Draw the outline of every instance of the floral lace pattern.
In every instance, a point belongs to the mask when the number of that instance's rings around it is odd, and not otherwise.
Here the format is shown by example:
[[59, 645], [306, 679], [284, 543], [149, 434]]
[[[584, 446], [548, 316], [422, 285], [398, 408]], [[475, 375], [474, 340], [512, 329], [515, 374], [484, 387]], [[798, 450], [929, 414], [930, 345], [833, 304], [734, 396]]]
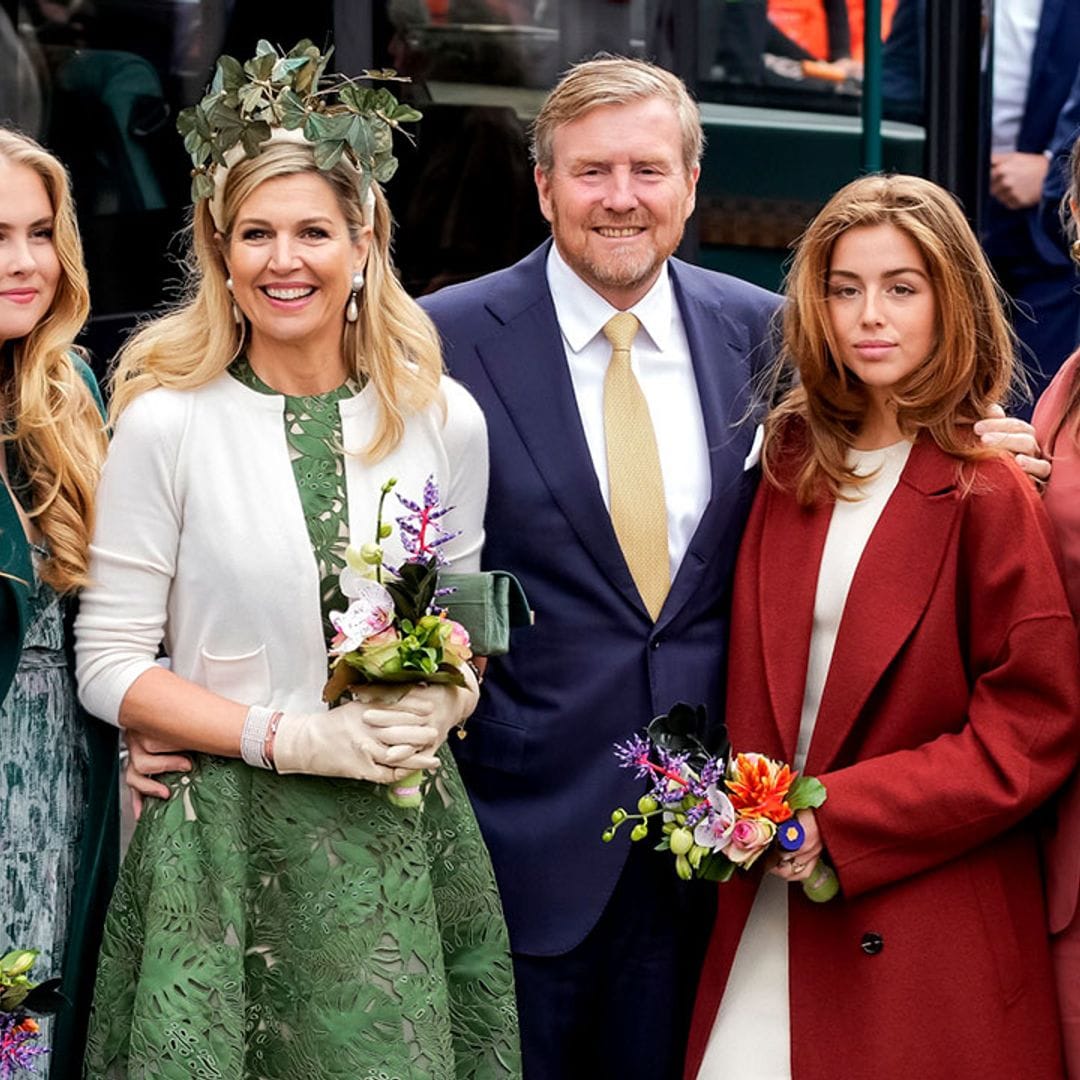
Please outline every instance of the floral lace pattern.
[[[338, 402], [361, 391], [359, 384], [350, 379], [337, 389], [321, 395], [301, 396], [283, 395], [286, 440], [309, 536], [320, 574], [320, 597], [326, 633], [333, 635], [328, 619], [329, 610], [340, 601], [337, 578], [344, 565], [344, 551], [348, 543], [347, 502], [340, 416]], [[263, 394], [278, 394], [255, 373], [246, 357], [241, 355], [230, 367], [230, 373], [245, 386]]]
[[301, 1077], [402, 1080], [515, 1077], [520, 1075], [512, 974], [501, 910], [485, 849], [451, 756], [444, 747], [440, 781], [420, 813], [390, 806], [372, 784], [267, 774], [237, 761], [199, 755], [191, 775], [170, 777], [171, 800], [148, 803], [123, 868], [106, 927], [87, 1060], [88, 1077], [169, 1080], [296, 1080]]
[[[37, 576], [37, 564], [44, 551], [34, 549], [35, 576], [28, 598], [28, 618], [19, 665], [0, 713], [0, 953], [25, 943], [41, 951], [37, 971], [60, 975], [73, 898], [85, 801], [87, 763], [86, 736], [76, 708], [75, 690], [64, 649], [64, 600]], [[44, 1046], [51, 1041], [53, 1018], [41, 1018]]]
[[[123, 867], [104, 933], [85, 1075], [110, 1080], [315, 1080], [487, 1080], [521, 1077], [509, 944], [490, 861], [451, 754], [443, 746], [441, 769], [421, 811], [390, 806], [380, 788], [367, 783], [268, 773], [231, 759], [196, 754], [191, 774], [166, 777], [173, 795], [167, 802], [148, 801]], [[285, 423], [304, 510], [323, 583], [341, 566], [346, 511], [337, 402], [354, 388], [315, 399], [287, 399]], [[238, 378], [257, 389], [248, 365], [233, 365]]]

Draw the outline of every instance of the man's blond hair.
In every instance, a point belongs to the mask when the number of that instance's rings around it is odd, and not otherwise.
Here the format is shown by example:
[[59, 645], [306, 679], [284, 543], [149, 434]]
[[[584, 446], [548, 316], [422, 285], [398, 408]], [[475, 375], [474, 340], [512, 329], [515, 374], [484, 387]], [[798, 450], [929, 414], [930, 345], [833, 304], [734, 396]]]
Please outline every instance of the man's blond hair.
[[690, 174], [700, 161], [705, 146], [698, 108], [680, 79], [657, 65], [641, 60], [618, 56], [602, 55], [571, 67], [548, 96], [532, 127], [531, 156], [542, 171], [550, 173], [553, 163], [553, 136], [557, 128], [581, 117], [599, 107], [628, 104], [654, 98], [666, 101], [675, 111], [681, 131], [684, 169]]

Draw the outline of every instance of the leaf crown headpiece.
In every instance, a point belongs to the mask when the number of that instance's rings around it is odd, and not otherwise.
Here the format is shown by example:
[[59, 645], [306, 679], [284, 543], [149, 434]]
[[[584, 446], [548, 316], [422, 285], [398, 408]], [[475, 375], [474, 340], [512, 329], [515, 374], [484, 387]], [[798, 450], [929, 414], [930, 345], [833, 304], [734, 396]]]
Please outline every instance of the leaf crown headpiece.
[[[420, 112], [401, 102], [385, 87], [374, 89], [359, 86], [355, 78], [325, 72], [334, 48], [323, 53], [309, 40], [304, 39], [285, 54], [265, 39], [258, 42], [255, 57], [242, 64], [229, 55], [220, 56], [210, 88], [200, 103], [182, 110], [176, 122], [193, 163], [191, 193], [193, 202], [210, 198], [215, 225], [222, 226], [217, 197], [227, 169], [239, 161], [256, 157], [279, 129], [293, 133], [289, 141], [304, 141], [312, 145], [315, 163], [320, 170], [330, 170], [345, 156], [358, 172], [360, 202], [368, 204], [371, 181], [386, 182], [398, 168], [392, 149], [392, 134], [401, 124], [421, 120]], [[358, 79], [407, 81], [391, 70], [363, 70]]]

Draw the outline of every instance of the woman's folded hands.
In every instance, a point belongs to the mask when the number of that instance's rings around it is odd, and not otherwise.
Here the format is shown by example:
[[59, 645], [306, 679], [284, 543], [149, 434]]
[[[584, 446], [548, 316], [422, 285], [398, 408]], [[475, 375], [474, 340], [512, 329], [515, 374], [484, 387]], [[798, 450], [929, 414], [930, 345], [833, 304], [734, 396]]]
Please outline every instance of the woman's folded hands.
[[418, 769], [436, 768], [438, 764], [432, 749], [437, 739], [436, 727], [421, 710], [395, 708], [393, 722], [373, 723], [368, 717], [386, 715], [385, 711], [362, 701], [354, 700], [325, 711], [310, 713], [283, 713], [273, 740], [273, 767], [280, 774], [296, 773], [367, 780], [377, 783], [390, 783]]

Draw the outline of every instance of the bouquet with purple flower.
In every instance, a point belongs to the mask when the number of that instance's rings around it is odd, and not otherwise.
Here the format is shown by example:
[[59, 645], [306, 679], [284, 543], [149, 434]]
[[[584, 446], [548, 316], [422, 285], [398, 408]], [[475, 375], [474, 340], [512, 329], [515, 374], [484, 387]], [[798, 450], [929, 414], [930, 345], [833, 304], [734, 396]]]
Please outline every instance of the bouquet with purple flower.
[[48, 1049], [40, 1044], [40, 1027], [30, 1014], [43, 1014], [55, 1012], [63, 1002], [59, 993], [60, 979], [53, 979], [41, 984], [31, 982], [28, 974], [39, 953], [34, 950], [13, 950], [0, 958], [0, 1080], [9, 1080], [22, 1072], [34, 1073], [37, 1058], [48, 1053]]
[[[459, 534], [446, 531], [441, 521], [454, 507], [442, 507], [435, 479], [428, 477], [420, 503], [395, 495], [406, 513], [397, 518], [400, 543], [409, 556], [398, 568], [384, 565], [381, 542], [391, 535], [391, 526], [383, 520], [385, 500], [397, 483], [393, 477], [382, 485], [373, 540], [359, 548], [347, 547], [346, 564], [339, 576], [340, 589], [348, 603], [345, 611], [332, 611], [329, 618], [337, 633], [330, 646], [332, 669], [322, 697], [334, 706], [365, 685], [409, 684], [419, 682], [467, 685], [461, 667], [472, 658], [469, 634], [461, 624], [449, 618], [436, 602], [447, 590], [438, 589], [438, 570], [446, 562], [440, 548]], [[403, 806], [420, 805], [422, 774], [415, 773], [390, 787], [389, 800]]]
[[[821, 806], [826, 798], [825, 787], [815, 778], [797, 775], [788, 765], [755, 753], [733, 754], [724, 727], [710, 734], [704, 708], [680, 703], [650, 723], [644, 736], [638, 735], [614, 748], [621, 766], [634, 769], [639, 777], [650, 781], [649, 791], [638, 800], [636, 814], [617, 807], [602, 838], [609, 843], [623, 824], [633, 822], [630, 834], [632, 842], [647, 838], [654, 818], [662, 821], [662, 835], [656, 849], [674, 854], [676, 873], [686, 881], [694, 877], [719, 882], [728, 881], [737, 868], [748, 869], [774, 844], [789, 853], [799, 850], [805, 834], [795, 815], [796, 810]], [[839, 886], [833, 870], [822, 860], [817, 874], [802, 886], [809, 899], [823, 902], [835, 896]]]

